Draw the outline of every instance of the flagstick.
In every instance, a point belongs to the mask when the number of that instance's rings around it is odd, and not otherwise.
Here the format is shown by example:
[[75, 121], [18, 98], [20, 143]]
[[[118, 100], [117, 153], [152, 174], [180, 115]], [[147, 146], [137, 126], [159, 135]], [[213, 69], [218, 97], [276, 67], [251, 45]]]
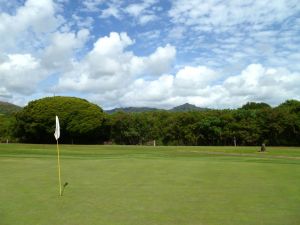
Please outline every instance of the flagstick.
[[60, 160], [60, 156], [59, 152], [58, 139], [57, 142], [57, 150], [58, 158], [57, 156], [58, 162], [58, 170], [59, 184], [59, 190], [60, 196], [62, 196], [62, 192], [61, 179], [61, 175]]

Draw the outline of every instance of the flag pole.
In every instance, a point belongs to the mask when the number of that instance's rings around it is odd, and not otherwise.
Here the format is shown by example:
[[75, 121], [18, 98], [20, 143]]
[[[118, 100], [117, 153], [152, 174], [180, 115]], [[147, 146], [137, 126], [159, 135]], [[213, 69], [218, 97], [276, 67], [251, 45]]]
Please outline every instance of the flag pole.
[[57, 153], [58, 167], [58, 171], [59, 185], [59, 192], [60, 196], [62, 196], [62, 192], [61, 179], [61, 172], [60, 161], [60, 157], [59, 150], [58, 139], [57, 142]]
[[54, 136], [57, 142], [57, 156], [58, 170], [59, 186], [59, 195], [62, 196], [62, 192], [61, 177], [61, 173], [60, 160], [60, 156], [59, 149], [58, 140], [60, 136], [60, 130], [59, 119], [57, 115], [55, 119], [56, 120], [56, 124]]

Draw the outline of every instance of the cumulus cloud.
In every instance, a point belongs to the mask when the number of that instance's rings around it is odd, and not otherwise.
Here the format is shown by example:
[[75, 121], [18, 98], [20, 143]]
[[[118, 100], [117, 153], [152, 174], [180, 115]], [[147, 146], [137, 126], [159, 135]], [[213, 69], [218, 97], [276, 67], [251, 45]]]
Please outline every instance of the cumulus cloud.
[[[120, 96], [122, 104], [126, 106], [134, 105], [143, 106], [148, 105], [165, 108], [171, 107], [188, 102], [202, 107], [221, 108], [228, 108], [239, 107], [249, 101], [264, 102], [274, 105], [276, 105], [290, 98], [295, 98], [299, 99], [300, 88], [300, 74], [292, 72], [283, 68], [271, 68], [265, 67], [259, 64], [251, 64], [242, 70], [240, 74], [230, 76], [222, 82], [216, 82], [221, 75], [218, 72], [204, 66], [194, 67], [186, 67], [181, 69], [174, 75], [163, 75], [152, 81], [148, 81], [143, 79], [138, 79], [130, 85], [126, 94]], [[275, 95], [274, 92], [279, 93]]]
[[176, 87], [186, 89], [203, 88], [211, 84], [212, 81], [215, 81], [218, 76], [216, 72], [204, 66], [195, 67], [187, 66], [186, 66], [177, 73], [175, 77], [175, 83]]
[[151, 105], [158, 105], [154, 103], [156, 102], [160, 102], [165, 100], [166, 99], [172, 98], [172, 93], [174, 78], [172, 75], [163, 75], [158, 78], [158, 79], [151, 81], [147, 81], [141, 78], [134, 81], [129, 87], [127, 92], [122, 97], [122, 102], [123, 102], [127, 105], [129, 105], [133, 103], [134, 105], [143, 106], [147, 105], [147, 103], [151, 103]]
[[[237, 107], [248, 101], [264, 101], [270, 104], [277, 104], [289, 98], [299, 98], [300, 88], [300, 74], [281, 67], [267, 67], [260, 64], [251, 64], [242, 69], [239, 74], [232, 74], [226, 77], [218, 70], [204, 66], [184, 66], [175, 73], [171, 74], [171, 66], [176, 56], [176, 51], [175, 47], [169, 44], [163, 47], [159, 47], [151, 54], [147, 56], [137, 56], [127, 48], [135, 43], [126, 33], [113, 33], [108, 36], [99, 38], [94, 44], [93, 49], [81, 60], [72, 62], [72, 69], [62, 75], [59, 79], [58, 90], [78, 91], [86, 94], [91, 99], [107, 108], [122, 106], [153, 106], [165, 108], [188, 102], [205, 107], [221, 108], [232, 107]], [[281, 95], [274, 95], [274, 90]]]
[[111, 32], [109, 36], [106, 36], [102, 38], [99, 38], [94, 45], [94, 49], [92, 50], [90, 54], [92, 55], [97, 54], [102, 55], [117, 56], [117, 55], [122, 53], [125, 48], [130, 45], [133, 44], [134, 41], [128, 37], [127, 33], [121, 33], [119, 34], [115, 32]]
[[75, 51], [82, 48], [89, 37], [89, 30], [85, 29], [80, 29], [77, 33], [69, 32], [62, 33], [60, 32], [55, 32], [52, 36], [50, 44], [45, 48], [42, 58], [42, 63], [44, 67], [50, 70], [60, 69], [64, 69], [69, 68]]
[[113, 32], [109, 35], [98, 39], [95, 43], [93, 48], [86, 56], [83, 60], [73, 62], [73, 67], [72, 71], [66, 73], [60, 77], [58, 87], [60, 90], [64, 89], [82, 91], [90, 91], [103, 93], [107, 91], [112, 91], [116, 89], [123, 89], [124, 93], [128, 86], [141, 76], [146, 76], [151, 79], [152, 76], [158, 76], [169, 71], [171, 64], [175, 57], [176, 51], [174, 47], [170, 45], [157, 48], [155, 52], [148, 56], [144, 57], [135, 56], [133, 52], [126, 50], [128, 46], [132, 45], [135, 42], [125, 33], [117, 33]]
[[[0, 98], [11, 98], [15, 102], [25, 102], [36, 97], [42, 97], [54, 86], [57, 94], [70, 93], [87, 98], [107, 108], [119, 106], [153, 106], [167, 108], [187, 102], [201, 106], [214, 108], [237, 107], [248, 101], [263, 101], [275, 105], [289, 98], [299, 98], [300, 89], [299, 42], [299, 20], [296, 16], [300, 8], [297, 0], [276, 0], [272, 2], [265, 0], [258, 1], [176, 0], [169, 3], [171, 7], [168, 12], [158, 0], [145, 0], [137, 2], [130, 2], [114, 0], [85, 0], [80, 3], [83, 9], [66, 11], [63, 7], [72, 2], [63, 0], [27, 0], [17, 4], [13, 10], [6, 2], [6, 8], [0, 12]], [[113, 32], [106, 36], [101, 36], [111, 28], [101, 29], [108, 24], [132, 33], [123, 32], [119, 33]], [[151, 22], [159, 18], [163, 21], [159, 26]]]
[[55, 7], [56, 7], [55, 3], [51, 0], [27, 0], [25, 4], [17, 9], [15, 14], [9, 14], [4, 12], [0, 13], [0, 48], [8, 51], [17, 47], [22, 47], [24, 50], [24, 41], [28, 45], [26, 46], [33, 45], [32, 47], [36, 47], [33, 42], [42, 37], [46, 32], [50, 32], [55, 30], [62, 22], [60, 17], [56, 16]]
[[5, 60], [0, 62], [0, 88], [2, 95], [11, 95], [15, 93], [21, 94], [28, 95], [32, 94], [35, 90], [37, 84], [46, 77], [45, 71], [41, 67], [39, 60], [28, 54], [12, 54], [7, 56]]
[[169, 74], [165, 74], [152, 81], [148, 81], [142, 78], [137, 80], [128, 88], [129, 90], [121, 99], [126, 106], [130, 106], [132, 102], [136, 105], [141, 106], [149, 105], [164, 108], [169, 108], [187, 102], [203, 106], [207, 103], [208, 98], [215, 98], [214, 93], [209, 92], [217, 87], [214, 83], [219, 76], [217, 72], [204, 66], [195, 67], [187, 66], [178, 71], [175, 75]]
[[[259, 64], [250, 64], [246, 69], [242, 71], [240, 75], [227, 78], [224, 82], [223, 87], [228, 91], [229, 95], [236, 96], [242, 96], [247, 99], [251, 100], [262, 101], [266, 101], [272, 103], [280, 103], [277, 101], [284, 100], [290, 98], [299, 98], [299, 90], [300, 78], [298, 73], [293, 73], [286, 69], [282, 68], [266, 68]], [[279, 93], [275, 95], [274, 96], [274, 92]]]
[[158, 47], [154, 53], [153, 53], [148, 57], [144, 59], [146, 70], [150, 73], [157, 76], [162, 74], [166, 72], [171, 68], [171, 64], [173, 61], [176, 55], [176, 50], [174, 46], [168, 44], [164, 47]]
[[49, 76], [49, 72], [44, 66], [41, 59], [44, 50], [52, 36], [65, 20], [57, 14], [60, 6], [51, 0], [28, 0], [16, 3], [15, 5], [6, 4], [9, 8], [0, 12], [0, 98], [3, 100], [8, 100], [21, 105], [26, 104], [31, 97], [37, 95], [36, 93], [42, 91], [39, 87], [41, 83]]
[[65, 74], [60, 78], [58, 86], [61, 89], [65, 89], [81, 91], [95, 91], [99, 90], [103, 92], [106, 90], [110, 90], [117, 88], [128, 80], [131, 74], [130, 71], [130, 67], [135, 63], [135, 59], [132, 53], [128, 52], [124, 52], [124, 49], [134, 42], [127, 35], [126, 33], [111, 33], [110, 35], [99, 39], [96, 41], [93, 48], [82, 61], [74, 61], [73, 70]]

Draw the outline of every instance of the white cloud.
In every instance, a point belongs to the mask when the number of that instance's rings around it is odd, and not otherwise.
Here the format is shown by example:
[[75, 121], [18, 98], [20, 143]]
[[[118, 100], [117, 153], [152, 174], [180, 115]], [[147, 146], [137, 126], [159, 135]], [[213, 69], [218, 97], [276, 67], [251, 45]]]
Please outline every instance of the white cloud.
[[129, 38], [127, 34], [128, 33], [121, 33], [119, 34], [115, 32], [111, 32], [109, 36], [106, 36], [102, 38], [99, 38], [95, 44], [94, 45], [94, 49], [91, 51], [90, 55], [97, 54], [102, 55], [117, 56], [122, 53], [125, 48], [130, 45], [134, 43], [134, 41]]
[[171, 67], [171, 63], [173, 62], [176, 55], [176, 50], [174, 46], [168, 44], [164, 47], [158, 47], [155, 52], [145, 59], [146, 66], [146, 70], [150, 72], [152, 74], [157, 76], [162, 74], [168, 71]]
[[147, 14], [146, 15], [142, 15], [139, 19], [139, 23], [142, 25], [144, 25], [150, 22], [157, 20], [158, 18], [156, 15], [150, 14], [151, 15]]
[[75, 23], [80, 29], [91, 29], [93, 26], [95, 19], [94, 21], [93, 17], [87, 16], [89, 17], [83, 17], [76, 14], [73, 14], [72, 17], [73, 20], [75, 20], [71, 22]]
[[132, 4], [128, 6], [125, 9], [126, 12], [131, 15], [135, 17], [137, 17], [145, 10], [147, 6], [143, 4]]
[[155, 0], [145, 0], [141, 2], [143, 3], [136, 3], [128, 5], [124, 10], [126, 12], [130, 15], [136, 17], [138, 17], [142, 15], [146, 10], [158, 2]]
[[[300, 74], [278, 67], [267, 67], [260, 64], [252, 64], [241, 70], [240, 74], [224, 77], [219, 70], [212, 69], [206, 66], [185, 66], [178, 70], [174, 75], [170, 74], [171, 65], [176, 56], [176, 50], [174, 46], [170, 45], [163, 47], [158, 47], [152, 54], [143, 57], [137, 56], [132, 52], [126, 49], [135, 43], [126, 33], [110, 33], [109, 36], [99, 38], [95, 43], [93, 49], [81, 60], [72, 62], [73, 67], [70, 71], [63, 74], [59, 79], [58, 90], [63, 91], [78, 91], [84, 93], [95, 102], [101, 104], [105, 107], [128, 106], [153, 106], [165, 108], [188, 102], [205, 107], [221, 108], [228, 107], [237, 107], [248, 101], [264, 101], [270, 104], [277, 104], [289, 98], [300, 98]], [[274, 90], [281, 95], [274, 95]]]
[[159, 30], [150, 30], [152, 31], [142, 32], [144, 33], [139, 33], [138, 37], [142, 40], [147, 40], [148, 43], [151, 40], [155, 40], [159, 38], [161, 34], [161, 31]]
[[182, 69], [178, 71], [175, 77], [175, 87], [179, 89], [189, 90], [191, 91], [196, 90], [200, 88], [204, 88], [212, 84], [212, 82], [216, 81], [218, 77], [217, 73], [214, 71], [204, 66], [200, 66], [196, 67], [187, 66]]
[[57, 20], [55, 17], [55, 5], [53, 1], [51, 0], [29, 0], [25, 3], [24, 7], [22, 7], [17, 10], [17, 14], [11, 18], [10, 19], [14, 20], [14, 24], [21, 27], [21, 29], [28, 28], [29, 26], [33, 28], [34, 31], [39, 32], [43, 32], [55, 29], [57, 24]]
[[255, 100], [266, 101], [272, 104], [277, 103], [286, 99], [293, 98], [299, 98], [300, 82], [300, 77], [298, 73], [293, 73], [286, 69], [282, 68], [266, 68], [259, 64], [251, 64], [237, 76], [233, 76], [228, 78], [224, 81], [223, 86], [228, 92], [230, 96], [239, 96], [244, 98], [248, 100]]
[[175, 23], [184, 24], [189, 26], [193, 25], [199, 28], [209, 26], [220, 29], [226, 29], [239, 24], [255, 24], [264, 26], [278, 22], [280, 22], [292, 15], [300, 9], [298, 0], [276, 0], [271, 2], [267, 0], [253, 1], [252, 0], [246, 1], [238, 1], [232, 0], [221, 2], [217, 0], [208, 1], [204, 0], [175, 0], [172, 5], [169, 15]]
[[84, 7], [84, 10], [91, 12], [95, 12], [99, 10], [98, 6], [105, 2], [105, 0], [83, 0], [82, 3]]
[[177, 40], [175, 39], [180, 39], [184, 37], [184, 33], [186, 32], [186, 28], [183, 26], [179, 26], [175, 27], [170, 30], [169, 31], [169, 35], [168, 33], [169, 38], [173, 39]]
[[149, 105], [162, 108], [168, 108], [188, 102], [199, 105], [204, 106], [208, 103], [209, 105], [209, 99], [216, 98], [215, 94], [210, 92], [211, 90], [216, 89], [217, 85], [213, 84], [213, 83], [219, 75], [214, 71], [204, 66], [194, 67], [188, 66], [181, 69], [174, 75], [166, 74], [159, 76], [156, 80], [148, 81], [141, 78], [136, 80], [133, 84], [129, 86], [128, 91], [122, 96], [121, 101], [123, 105], [130, 106], [133, 104], [139, 106], [147, 106]]
[[81, 11], [92, 13], [100, 13], [100, 18], [104, 19], [108, 19], [111, 17], [113, 17], [120, 20], [122, 17], [122, 6], [123, 2], [122, 1], [114, 0], [84, 0], [83, 2], [82, 0], [83, 9], [82, 7]]
[[28, 54], [10, 54], [4, 61], [0, 62], [0, 88], [1, 92], [7, 95], [11, 95], [16, 93], [20, 94], [29, 95], [33, 93], [36, 88], [38, 83], [43, 80], [46, 76], [45, 72], [42, 68], [39, 61], [35, 58]]
[[133, 17], [137, 20], [140, 25], [144, 25], [150, 22], [154, 21], [158, 19], [157, 15], [155, 13], [155, 9], [152, 9], [150, 8], [158, 2], [155, 0], [145, 0], [141, 3], [136, 3], [128, 5], [124, 10], [124, 12]]
[[123, 106], [133, 106], [131, 105], [140, 106], [149, 106], [165, 107], [165, 105], [169, 100], [172, 96], [172, 91], [173, 83], [174, 79], [172, 75], [162, 75], [156, 80], [151, 81], [147, 81], [143, 79], [138, 79], [133, 82], [122, 96], [120, 96], [120, 101]]
[[109, 7], [103, 10], [102, 9], [101, 16], [99, 17], [103, 18], [116, 17], [114, 18], [121, 19], [121, 15], [119, 10], [117, 6], [111, 5]]
[[[135, 80], [126, 90], [123, 95], [116, 95], [114, 100], [110, 100], [114, 105], [107, 105], [110, 107], [118, 105], [127, 106], [154, 106], [164, 108], [168, 108], [188, 102], [202, 107], [221, 108], [228, 108], [239, 107], [249, 101], [266, 102], [273, 105], [277, 105], [287, 99], [295, 98], [300, 99], [300, 74], [292, 72], [283, 68], [268, 68], [258, 64], [251, 64], [241, 71], [240, 75], [232, 75], [223, 81], [215, 84], [216, 78], [221, 76], [217, 72], [203, 66], [195, 67], [186, 67], [180, 70], [174, 75], [163, 75], [152, 81], [148, 81], [142, 78]], [[103, 98], [101, 102], [106, 102]]]
[[61, 24], [62, 20], [61, 18], [55, 15], [55, 8], [56, 6], [52, 0], [27, 0], [25, 4], [17, 9], [15, 14], [0, 13], [0, 49], [8, 50], [15, 49], [18, 47], [24, 49], [24, 41], [26, 44], [26, 46], [35, 45], [34, 41], [39, 40], [47, 32], [52, 32]]
[[[209, 1], [201, 0], [174, 0], [168, 14], [173, 26], [169, 28], [169, 37], [172, 43], [176, 42], [178, 51], [178, 55], [184, 55], [183, 57], [188, 58], [191, 53], [198, 55], [196, 61], [202, 65], [213, 65], [223, 68], [224, 71], [229, 70], [237, 72], [241, 68], [253, 63], [260, 63], [267, 66], [274, 67], [278, 67], [282, 66], [294, 70], [299, 70], [298, 61], [291, 56], [299, 53], [298, 48], [293, 47], [299, 44], [300, 39], [297, 19], [300, 8], [299, 0], [276, 0], [271, 2], [267, 0], [254, 1], [252, 0], [239, 1], [233, 0], [224, 1], [214, 0]], [[184, 28], [184, 37], [182, 32], [177, 27]], [[176, 32], [181, 40], [178, 42]], [[287, 46], [293, 46], [291, 49]]]
[[67, 68], [71, 66], [70, 64], [73, 58], [74, 52], [78, 49], [82, 48], [89, 37], [90, 32], [86, 29], [80, 29], [76, 34], [71, 32], [66, 33], [56, 32], [52, 35], [51, 42], [49, 46], [45, 49], [42, 58], [42, 65], [46, 68], [50, 70], [57, 69], [63, 69]]
[[73, 70], [61, 76], [58, 86], [60, 90], [67, 89], [67, 90], [88, 91], [102, 93], [119, 89], [123, 89], [125, 91], [128, 86], [141, 76], [147, 76], [150, 78], [152, 74], [157, 76], [169, 70], [171, 63], [175, 57], [176, 51], [174, 47], [170, 45], [166, 45], [165, 47], [160, 47], [152, 54], [147, 57], [140, 57], [135, 55], [131, 52], [126, 50], [126, 48], [134, 43], [134, 40], [130, 39], [125, 32], [119, 34], [113, 32], [108, 36], [100, 38], [95, 42], [94, 47], [86, 56], [83, 60], [79, 61], [73, 62]]
[[[187, 102], [206, 107], [236, 107], [248, 101], [264, 101], [271, 104], [277, 104], [289, 98], [299, 98], [300, 89], [299, 42], [299, 21], [296, 17], [300, 7], [297, 0], [254, 1], [250, 0], [241, 1], [231, 0], [227, 1], [211, 0], [176, 0], [171, 2], [171, 8], [168, 13], [162, 3], [156, 0], [144, 0], [137, 3], [114, 0], [85, 0], [78, 5], [62, 0], [27, 0], [12, 7], [7, 2], [4, 10], [0, 11], [0, 98], [10, 98], [17, 102], [24, 102], [35, 97], [42, 97], [54, 85], [59, 93], [69, 93], [85, 97], [106, 107], [139, 105], [143, 106], [170, 107]], [[127, 30], [131, 34], [112, 32], [107, 36], [94, 41], [97, 36], [109, 31], [117, 22], [117, 29]], [[71, 9], [65, 10], [69, 3], [82, 8]], [[159, 24], [149, 23], [160, 18]]]

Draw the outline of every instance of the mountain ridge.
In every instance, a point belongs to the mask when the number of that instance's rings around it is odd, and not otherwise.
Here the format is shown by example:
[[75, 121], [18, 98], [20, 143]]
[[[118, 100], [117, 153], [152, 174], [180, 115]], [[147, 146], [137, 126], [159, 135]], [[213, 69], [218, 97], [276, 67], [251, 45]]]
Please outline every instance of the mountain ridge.
[[195, 111], [205, 111], [210, 109], [206, 108], [199, 107], [195, 105], [187, 103], [174, 107], [168, 111], [177, 112]]
[[23, 108], [22, 107], [15, 105], [11, 103], [0, 101], [0, 114], [9, 115], [10, 115], [19, 111]]
[[[112, 114], [118, 112], [132, 113], [151, 112], [159, 111], [174, 112], [178, 112], [199, 111], [204, 111], [211, 110], [208, 108], [204, 108], [188, 103], [184, 103], [184, 104], [174, 107], [170, 109], [163, 109], [151, 107], [123, 107], [115, 108], [108, 110], [104, 110], [105, 113]], [[0, 114], [9, 115], [10, 115], [21, 110], [23, 108], [21, 107], [11, 103], [0, 101]]]
[[163, 109], [148, 107], [124, 107], [116, 108], [109, 110], [104, 110], [106, 113], [111, 114], [118, 112], [132, 113], [141, 112], [149, 112], [162, 111], [175, 112], [179, 112], [198, 111], [203, 111], [210, 110], [209, 108], [205, 108], [199, 107], [195, 105], [187, 103], [183, 104], [172, 108], [170, 109]]

